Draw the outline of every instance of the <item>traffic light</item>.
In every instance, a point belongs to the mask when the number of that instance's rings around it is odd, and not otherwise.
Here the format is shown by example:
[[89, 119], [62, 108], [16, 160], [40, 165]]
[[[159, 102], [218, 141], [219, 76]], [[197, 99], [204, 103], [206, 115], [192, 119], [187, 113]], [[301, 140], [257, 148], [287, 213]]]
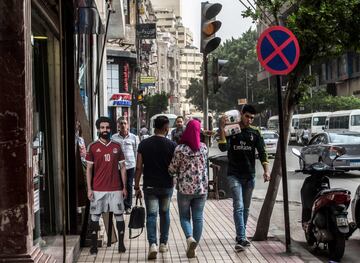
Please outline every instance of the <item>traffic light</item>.
[[214, 94], [216, 94], [220, 88], [223, 83], [228, 79], [228, 77], [219, 75], [221, 74], [221, 70], [223, 69], [224, 65], [228, 63], [228, 60], [224, 60], [216, 58], [213, 58], [212, 74], [213, 80], [213, 88]]
[[219, 30], [221, 26], [221, 22], [216, 20], [216, 15], [220, 12], [222, 8], [221, 4], [217, 3], [201, 2], [201, 37], [200, 50], [203, 54], [207, 54], [211, 52], [217, 48], [220, 44], [222, 38], [215, 37], [215, 33]]
[[142, 103], [144, 99], [144, 93], [143, 95], [144, 90], [139, 90], [137, 97], [137, 101], [140, 103]]

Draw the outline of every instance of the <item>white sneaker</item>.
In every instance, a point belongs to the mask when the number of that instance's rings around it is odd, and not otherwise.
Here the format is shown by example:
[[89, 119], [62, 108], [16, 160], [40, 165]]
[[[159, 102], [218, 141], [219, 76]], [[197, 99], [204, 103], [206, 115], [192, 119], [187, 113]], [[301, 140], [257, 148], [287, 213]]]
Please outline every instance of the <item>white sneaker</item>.
[[152, 243], [149, 249], [148, 258], [149, 259], [155, 259], [157, 258], [157, 254], [158, 250], [157, 246], [154, 242], [153, 245]]
[[167, 244], [163, 243], [161, 243], [159, 247], [159, 252], [163, 253], [168, 251], [168, 249]]
[[196, 241], [193, 237], [188, 237], [186, 241], [187, 241], [187, 250], [186, 254], [188, 258], [192, 258], [196, 257], [196, 249], [197, 245], [198, 245]]

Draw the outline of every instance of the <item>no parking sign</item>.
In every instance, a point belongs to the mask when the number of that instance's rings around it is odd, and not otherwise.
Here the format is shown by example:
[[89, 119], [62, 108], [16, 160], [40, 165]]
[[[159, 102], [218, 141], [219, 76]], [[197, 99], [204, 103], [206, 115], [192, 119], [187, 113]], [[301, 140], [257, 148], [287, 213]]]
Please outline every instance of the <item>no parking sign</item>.
[[292, 71], [297, 65], [300, 55], [300, 50], [298, 42], [294, 34], [288, 29], [282, 26], [274, 26], [265, 30], [260, 37], [257, 44], [257, 53], [259, 62], [265, 69], [267, 71], [276, 76], [276, 80], [277, 94], [279, 109], [280, 147], [281, 167], [282, 174], [283, 192], [284, 208], [286, 251], [290, 253], [290, 245], [291, 241], [290, 234], [289, 208], [288, 199], [287, 172], [285, 150], [284, 128], [281, 85], [280, 75], [286, 75]]
[[257, 43], [257, 51], [258, 59], [260, 63], [265, 69], [267, 71], [275, 75], [285, 75], [291, 72], [296, 66], [298, 62], [300, 54], [300, 50], [298, 42], [294, 34], [288, 29], [282, 26], [274, 26], [265, 30], [261, 35]]

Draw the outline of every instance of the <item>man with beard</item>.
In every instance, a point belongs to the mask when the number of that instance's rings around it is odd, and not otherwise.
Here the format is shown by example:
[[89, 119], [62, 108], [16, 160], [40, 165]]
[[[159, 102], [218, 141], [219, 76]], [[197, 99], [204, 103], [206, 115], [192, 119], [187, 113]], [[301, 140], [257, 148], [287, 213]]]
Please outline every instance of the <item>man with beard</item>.
[[120, 144], [110, 140], [111, 120], [106, 117], [100, 117], [96, 122], [96, 128], [98, 129], [99, 139], [88, 146], [86, 158], [87, 164], [87, 171], [86, 171], [88, 199], [91, 201], [90, 206], [91, 222], [90, 226], [91, 236], [91, 245], [90, 254], [97, 254], [97, 237], [99, 229], [99, 220], [103, 212], [113, 212], [116, 219], [116, 225], [118, 233], [118, 252], [122, 253], [126, 251], [124, 244], [124, 234], [125, 226], [123, 214], [124, 212], [124, 199], [127, 195], [126, 188], [121, 186], [121, 181], [119, 177], [119, 164], [121, 168], [121, 177], [123, 185], [126, 185], [126, 177], [125, 158]]
[[179, 144], [182, 134], [184, 131], [184, 120], [182, 116], [178, 116], [175, 121], [176, 127], [176, 129], [172, 130], [171, 135], [171, 139], [178, 144]]

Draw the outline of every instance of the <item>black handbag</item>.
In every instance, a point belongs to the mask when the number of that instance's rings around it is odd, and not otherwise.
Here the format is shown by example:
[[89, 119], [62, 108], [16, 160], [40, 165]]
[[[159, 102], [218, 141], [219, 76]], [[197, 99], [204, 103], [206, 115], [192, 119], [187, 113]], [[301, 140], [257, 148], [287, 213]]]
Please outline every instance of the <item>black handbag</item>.
[[[136, 197], [136, 204], [132, 209], [130, 216], [128, 227], [129, 227], [129, 239], [133, 239], [138, 237], [142, 234], [144, 226], [145, 226], [145, 209], [142, 205], [142, 203], [141, 198]], [[141, 232], [137, 235], [133, 237], [132, 237], [131, 233], [132, 229], [140, 229], [141, 227]], [[138, 206], [138, 200], [140, 200], [140, 206]]]

